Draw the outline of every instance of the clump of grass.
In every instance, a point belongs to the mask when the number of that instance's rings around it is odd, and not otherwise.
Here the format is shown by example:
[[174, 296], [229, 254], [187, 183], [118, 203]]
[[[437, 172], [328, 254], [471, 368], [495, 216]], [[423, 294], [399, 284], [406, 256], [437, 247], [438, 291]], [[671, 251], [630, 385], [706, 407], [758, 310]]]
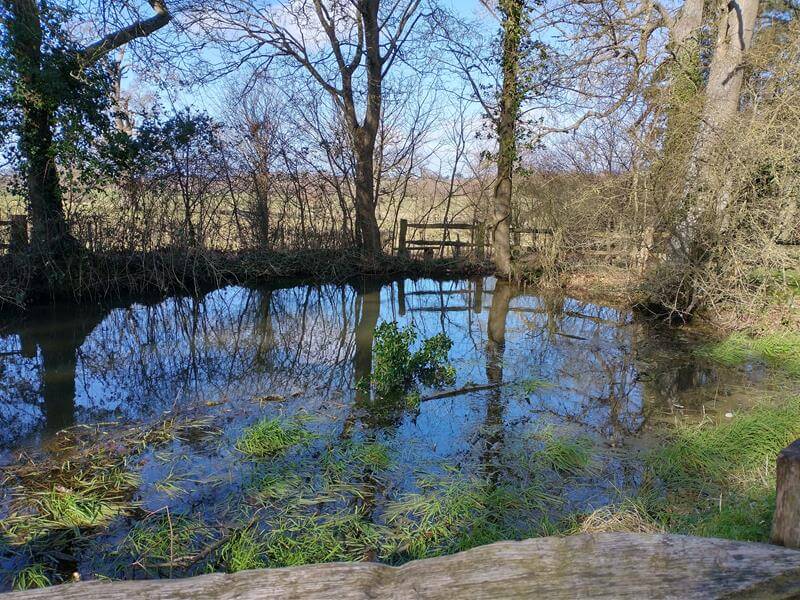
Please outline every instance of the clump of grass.
[[315, 514], [309, 515], [283, 514], [270, 521], [271, 529], [266, 538], [266, 553], [270, 566], [277, 567], [340, 561], [363, 561], [375, 554], [380, 545], [382, 536], [381, 528], [368, 520], [357, 508], [353, 513], [344, 512], [331, 514]]
[[197, 544], [209, 536], [207, 527], [202, 522], [184, 515], [174, 515], [166, 512], [157, 514], [136, 523], [129, 533], [123, 546], [137, 556], [137, 562], [145, 567], [170, 561], [189, 555]]
[[550, 388], [553, 384], [549, 381], [544, 379], [536, 378], [531, 378], [520, 382], [521, 389], [528, 394], [532, 394], [542, 389]]
[[40, 516], [55, 527], [70, 528], [93, 527], [106, 524], [121, 511], [121, 507], [114, 503], [105, 501], [100, 497], [89, 495], [59, 487], [57, 487], [38, 497], [37, 502], [40, 508]]
[[781, 449], [800, 436], [800, 399], [793, 399], [778, 405], [761, 405], [742, 415], [718, 424], [707, 422], [697, 425], [679, 425], [662, 446], [650, 453], [646, 461], [653, 473], [659, 477], [666, 489], [667, 500], [661, 511], [669, 530], [679, 533], [753, 541], [768, 540], [772, 513], [774, 509], [774, 459]]
[[697, 490], [707, 489], [709, 485], [736, 485], [743, 489], [750, 485], [770, 481], [770, 474], [764, 471], [771, 468], [779, 451], [800, 436], [800, 399], [794, 399], [780, 405], [774, 406], [763, 405], [733, 419], [719, 424], [681, 425], [672, 432], [670, 440], [649, 455], [648, 461], [657, 475], [669, 485], [676, 488]]
[[582, 436], [572, 438], [565, 436], [557, 436], [551, 428], [547, 428], [535, 435], [543, 444], [541, 448], [533, 454], [533, 460], [542, 466], [563, 474], [577, 475], [583, 473], [588, 473], [594, 471], [593, 456], [593, 444], [590, 438]]
[[384, 544], [384, 556], [394, 562], [442, 555], [505, 539], [525, 537], [538, 528], [536, 516], [543, 513], [547, 505], [554, 500], [538, 486], [495, 485], [483, 478], [466, 478], [450, 475], [441, 479], [422, 479], [421, 492], [408, 494], [389, 504], [385, 512], [386, 522], [392, 532]]
[[13, 584], [13, 589], [17, 591], [48, 587], [53, 584], [46, 573], [45, 568], [41, 563], [27, 566], [14, 575]]
[[664, 532], [664, 526], [651, 515], [645, 502], [637, 498], [625, 498], [621, 503], [601, 507], [582, 517], [577, 525], [571, 533], [604, 533], [611, 532], [660, 533]]
[[253, 528], [246, 528], [237, 531], [226, 541], [220, 549], [220, 558], [228, 572], [234, 573], [240, 571], [262, 568], [266, 567], [265, 555], [267, 548], [267, 544]]
[[265, 418], [245, 429], [236, 443], [236, 448], [242, 453], [255, 458], [266, 458], [275, 456], [283, 453], [293, 446], [309, 443], [315, 436], [303, 426], [298, 419], [287, 420], [279, 418]]
[[257, 478], [247, 486], [249, 494], [258, 501], [263, 503], [284, 501], [299, 495], [304, 486], [302, 478], [298, 475], [294, 473], [268, 473]]
[[800, 377], [800, 334], [792, 333], [781, 333], [769, 334], [753, 338], [739, 333], [734, 333], [723, 341], [703, 346], [697, 349], [695, 353], [700, 356], [730, 367], [738, 366], [749, 361], [760, 361], [772, 367], [783, 371], [792, 377]]
[[454, 543], [476, 520], [476, 515], [485, 509], [483, 489], [484, 481], [451, 478], [443, 481], [422, 480], [422, 492], [409, 494], [388, 505], [385, 512], [386, 523], [393, 527], [394, 533], [386, 548], [390, 555], [405, 555], [413, 559], [442, 555], [452, 551]]

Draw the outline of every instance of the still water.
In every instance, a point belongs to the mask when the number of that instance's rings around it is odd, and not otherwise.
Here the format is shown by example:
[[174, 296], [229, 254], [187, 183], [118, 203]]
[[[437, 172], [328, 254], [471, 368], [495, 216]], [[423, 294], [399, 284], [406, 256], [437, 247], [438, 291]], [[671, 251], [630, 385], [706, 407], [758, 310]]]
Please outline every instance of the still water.
[[[567, 436], [587, 436], [603, 456], [597, 470], [560, 493], [565, 499], [563, 510], [589, 509], [608, 501], [617, 491], [637, 486], [638, 469], [630, 457], [647, 444], [653, 431], [666, 421], [726, 413], [749, 396], [740, 391], [758, 389], [763, 373], [720, 371], [692, 356], [695, 341], [683, 334], [639, 322], [628, 310], [561, 297], [545, 296], [490, 279], [454, 281], [421, 280], [265, 289], [226, 287], [199, 297], [173, 297], [153, 303], [135, 303], [114, 307], [55, 307], [0, 321], [0, 466], [14, 466], [21, 456], [49, 456], [58, 432], [67, 428], [98, 432], [117, 423], [143, 426], [171, 417], [201, 418], [218, 433], [209, 438], [177, 438], [165, 449], [145, 452], [129, 465], [141, 479], [133, 500], [144, 513], [165, 509], [197, 515], [207, 521], [221, 521], [231, 512], [232, 497], [252, 479], [254, 466], [233, 448], [243, 429], [263, 417], [301, 415], [317, 437], [313, 444], [287, 458], [284, 467], [310, 478], [319, 465], [320, 452], [335, 440], [370, 439], [386, 446], [391, 457], [369, 517], [381, 521], [381, 504], [419, 489], [421, 480], [441, 473], [482, 474], [523, 454], [525, 436], [551, 428]], [[379, 405], [355, 384], [371, 373], [374, 329], [382, 320], [414, 325], [422, 338], [444, 333], [454, 341], [449, 358], [457, 373], [451, 392], [467, 387], [496, 385], [490, 389], [435, 398], [442, 390], [422, 389], [419, 407]], [[132, 522], [117, 518], [69, 568], [103, 574], [102, 549], [123, 539]], [[13, 494], [5, 489], [0, 497], [0, 520], [10, 513]]]

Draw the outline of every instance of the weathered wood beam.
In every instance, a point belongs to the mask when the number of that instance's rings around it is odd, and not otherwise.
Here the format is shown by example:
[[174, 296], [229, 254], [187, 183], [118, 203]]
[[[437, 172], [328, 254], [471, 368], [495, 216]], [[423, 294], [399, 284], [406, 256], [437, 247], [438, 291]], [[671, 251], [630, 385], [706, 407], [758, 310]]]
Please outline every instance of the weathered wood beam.
[[658, 599], [663, 598], [792, 598], [800, 594], [800, 552], [778, 546], [673, 535], [609, 533], [602, 534], [538, 538], [517, 542], [501, 542], [453, 555], [412, 562], [398, 568], [371, 563], [340, 563], [206, 575], [180, 580], [165, 580], [74, 583], [46, 589], [8, 594], [7, 600], [59, 599], [64, 600], [163, 600], [168, 599], [251, 600], [272, 598], [353, 600], [358, 599], [435, 599], [544, 598], [551, 600], [570, 598]]
[[800, 548], [800, 440], [797, 440], [782, 450], [777, 457], [776, 478], [776, 507], [773, 519], [771, 535], [770, 539], [771, 543], [796, 549]]

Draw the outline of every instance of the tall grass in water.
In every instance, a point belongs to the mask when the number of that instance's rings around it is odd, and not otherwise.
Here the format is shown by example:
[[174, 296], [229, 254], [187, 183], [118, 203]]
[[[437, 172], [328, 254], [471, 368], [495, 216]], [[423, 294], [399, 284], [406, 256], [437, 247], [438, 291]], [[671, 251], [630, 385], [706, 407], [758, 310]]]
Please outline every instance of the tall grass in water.
[[760, 541], [768, 539], [771, 516], [774, 506], [774, 471], [775, 459], [780, 450], [800, 436], [800, 399], [795, 398], [780, 405], [762, 405], [721, 424], [682, 425], [676, 428], [664, 445], [650, 453], [646, 463], [664, 484], [668, 497], [663, 511], [670, 530], [707, 536]]
[[771, 367], [782, 371], [795, 378], [800, 378], [800, 334], [794, 333], [778, 333], [755, 337], [749, 337], [740, 333], [734, 333], [723, 341], [703, 346], [695, 352], [700, 356], [730, 367], [735, 367], [750, 361], [760, 361]]

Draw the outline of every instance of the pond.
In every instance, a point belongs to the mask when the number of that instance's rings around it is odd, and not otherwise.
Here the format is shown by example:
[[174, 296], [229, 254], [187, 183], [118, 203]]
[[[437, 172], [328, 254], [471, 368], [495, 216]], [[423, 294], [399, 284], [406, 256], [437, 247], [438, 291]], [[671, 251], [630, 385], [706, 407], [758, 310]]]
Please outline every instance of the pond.
[[[380, 560], [392, 563], [452, 551], [503, 538], [547, 534], [563, 516], [593, 510], [642, 485], [642, 459], [659, 428], [673, 420], [731, 413], [771, 385], [762, 368], [725, 370], [697, 359], [691, 335], [638, 321], [628, 310], [537, 293], [488, 278], [456, 281], [419, 280], [263, 289], [228, 286], [199, 297], [178, 297], [114, 307], [54, 307], [0, 320], [0, 464], [5, 472], [0, 499], [2, 588], [21, 585], [20, 573], [31, 580], [156, 577], [333, 560]], [[444, 332], [453, 342], [449, 356], [456, 378], [443, 388], [420, 387], [413, 402], [383, 401], [362, 384], [372, 373], [375, 327], [389, 321], [415, 328], [421, 340]], [[260, 456], [244, 451], [241, 441], [259, 421], [292, 438], [279, 451]]]

